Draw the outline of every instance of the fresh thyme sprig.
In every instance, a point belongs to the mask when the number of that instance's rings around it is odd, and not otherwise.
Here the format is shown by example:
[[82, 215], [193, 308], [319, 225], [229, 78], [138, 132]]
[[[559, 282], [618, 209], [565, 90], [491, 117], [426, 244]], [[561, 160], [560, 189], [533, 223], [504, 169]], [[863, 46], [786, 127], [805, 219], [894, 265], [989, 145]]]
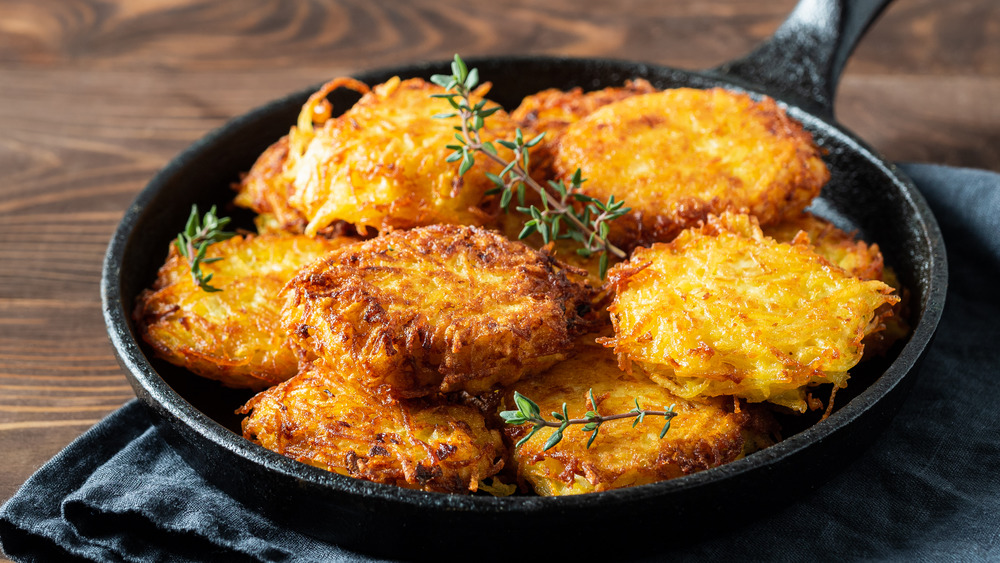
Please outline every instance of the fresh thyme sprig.
[[[629, 212], [622, 201], [616, 201], [612, 195], [606, 202], [579, 192], [584, 181], [578, 168], [572, 177], [568, 187], [562, 182], [549, 182], [551, 192], [529, 176], [529, 149], [542, 141], [545, 132], [525, 141], [521, 129], [517, 128], [514, 140], [496, 140], [498, 144], [512, 151], [514, 157], [509, 160], [502, 158], [492, 141], [483, 141], [479, 131], [485, 126], [485, 119], [499, 110], [498, 106], [486, 108], [486, 99], [472, 104], [471, 95], [479, 81], [478, 68], [469, 69], [457, 53], [452, 64], [452, 75], [433, 75], [430, 80], [448, 91], [443, 94], [435, 94], [431, 97], [446, 99], [455, 111], [433, 115], [442, 119], [459, 117], [462, 123], [455, 127], [457, 144], [446, 145], [454, 151], [446, 158], [448, 162], [460, 162], [458, 174], [463, 175], [474, 165], [477, 154], [481, 154], [504, 167], [499, 174], [487, 173], [487, 177], [497, 186], [487, 194], [500, 194], [500, 207], [506, 209], [516, 193], [519, 205], [516, 210], [531, 216], [518, 237], [523, 239], [538, 231], [545, 243], [557, 239], [573, 239], [582, 245], [576, 252], [585, 257], [600, 253], [600, 277], [604, 277], [607, 269], [609, 252], [620, 258], [627, 258], [626, 253], [608, 241], [608, 222]], [[525, 187], [529, 187], [541, 196], [541, 207], [533, 205], [525, 207]], [[580, 208], [571, 204], [571, 200], [582, 203]]]
[[636, 408], [626, 413], [607, 415], [601, 415], [598, 411], [591, 388], [587, 393], [592, 410], [588, 411], [583, 418], [571, 419], [567, 411], [567, 404], [563, 403], [561, 413], [553, 411], [552, 416], [557, 420], [553, 421], [546, 420], [541, 416], [539, 407], [535, 402], [515, 391], [514, 400], [518, 410], [503, 411], [499, 414], [507, 424], [517, 425], [530, 423], [534, 425], [529, 434], [517, 442], [515, 447], [519, 447], [526, 442], [543, 427], [558, 428], [550, 437], [542, 450], [549, 450], [563, 439], [563, 433], [570, 425], [583, 424], [582, 431], [592, 433], [587, 443], [588, 449], [597, 437], [601, 425], [607, 421], [626, 418], [634, 418], [633, 428], [648, 415], [665, 417], [666, 421], [658, 437], [662, 439], [670, 428], [671, 419], [677, 415], [673, 410], [674, 404], [665, 411], [657, 411], [642, 409], [636, 397], [635, 402]]
[[206, 251], [210, 245], [230, 238], [237, 233], [221, 230], [232, 221], [227, 217], [218, 218], [216, 214], [216, 207], [212, 206], [203, 218], [199, 216], [197, 205], [193, 205], [184, 230], [180, 233], [175, 241], [176, 248], [189, 262], [193, 280], [204, 292], [217, 292], [221, 290], [209, 284], [214, 274], [205, 274], [201, 269], [201, 265], [218, 261], [222, 258], [205, 258]]

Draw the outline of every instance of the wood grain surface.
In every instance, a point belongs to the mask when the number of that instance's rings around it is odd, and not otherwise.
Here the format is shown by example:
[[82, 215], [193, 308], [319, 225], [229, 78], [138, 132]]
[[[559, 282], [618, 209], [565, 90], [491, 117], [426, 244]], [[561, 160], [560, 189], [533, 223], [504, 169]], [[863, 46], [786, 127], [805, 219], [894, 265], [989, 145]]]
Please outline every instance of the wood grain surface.
[[[228, 119], [279, 96], [343, 73], [413, 61], [479, 55], [536, 53], [635, 59], [687, 68], [708, 68], [742, 54], [772, 33], [794, 5], [794, 0], [547, 0], [423, 0], [393, 2], [385, 0], [0, 0], [0, 456], [0, 502], [7, 499], [34, 470], [95, 422], [133, 397], [108, 344], [100, 311], [99, 278], [106, 243], [130, 201], [153, 174], [184, 147]], [[896, 0], [870, 30], [846, 68], [836, 106], [838, 119], [890, 158], [1000, 170], [1000, 4], [995, 0]]]

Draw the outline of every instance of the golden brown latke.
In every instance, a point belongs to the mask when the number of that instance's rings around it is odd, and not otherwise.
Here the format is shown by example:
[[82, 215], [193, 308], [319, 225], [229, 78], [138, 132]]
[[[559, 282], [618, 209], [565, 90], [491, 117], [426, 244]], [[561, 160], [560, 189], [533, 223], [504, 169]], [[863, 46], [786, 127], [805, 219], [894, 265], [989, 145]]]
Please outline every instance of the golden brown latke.
[[[272, 225], [313, 235], [340, 220], [353, 225], [363, 234], [369, 226], [380, 232], [440, 223], [482, 225], [493, 219], [496, 209], [494, 198], [484, 193], [494, 186], [484, 172], [499, 172], [500, 166], [483, 158], [463, 176], [458, 175], [458, 164], [446, 162], [459, 118], [436, 119], [432, 116], [453, 111], [447, 100], [430, 97], [445, 90], [418, 78], [403, 81], [394, 78], [371, 89], [351, 79], [338, 79], [327, 84], [304, 105], [297, 124], [285, 140], [279, 141], [261, 156], [239, 187], [238, 204], [272, 216]], [[342, 85], [365, 93], [353, 107], [334, 119], [325, 95]], [[512, 137], [514, 126], [505, 112], [499, 111], [486, 120], [486, 126], [480, 132], [484, 141]], [[477, 88], [473, 102], [482, 98], [489, 86]]]
[[807, 244], [783, 244], [763, 236], [754, 217], [726, 213], [719, 217], [710, 216], [704, 228], [686, 230], [672, 242], [635, 250], [629, 262], [618, 264], [609, 274], [609, 284], [617, 292], [609, 309], [616, 334], [605, 342], [614, 348], [626, 370], [633, 362], [640, 364], [653, 380], [683, 397], [735, 395], [753, 402], [768, 401], [804, 412], [806, 386], [827, 383], [845, 387], [849, 371], [863, 354], [862, 339], [880, 325], [876, 312], [883, 305], [898, 302], [890, 287], [880, 281], [855, 279], [813, 251]]
[[475, 394], [515, 382], [526, 374], [537, 373], [563, 358], [572, 345], [572, 337], [586, 329], [592, 291], [578, 275], [544, 254], [492, 232], [473, 227], [438, 225], [405, 231], [397, 231], [336, 252], [302, 270], [286, 287], [283, 324], [302, 348], [316, 354], [331, 366], [341, 365], [380, 396], [409, 397], [463, 390]]
[[249, 415], [243, 422], [243, 431], [246, 438], [287, 457], [342, 475], [409, 488], [450, 493], [466, 493], [477, 490], [479, 480], [494, 475], [503, 465], [504, 447], [498, 431], [486, 429], [482, 414], [473, 408], [421, 399], [384, 403], [357, 383], [358, 377], [312, 364], [297, 376], [254, 397], [238, 412]]
[[[605, 415], [625, 413], [635, 408], [635, 398], [643, 409], [666, 411], [672, 407], [676, 414], [664, 439], [658, 437], [666, 419], [650, 415], [633, 428], [634, 418], [604, 422], [590, 448], [585, 447], [591, 435], [582, 431], [580, 426], [569, 426], [558, 444], [548, 451], [542, 449], [554, 429], [544, 428], [514, 452], [513, 459], [520, 480], [527, 481], [539, 495], [562, 495], [595, 492], [661, 481], [722, 465], [774, 443], [778, 425], [768, 411], [758, 405], [739, 405], [731, 396], [690, 401], [677, 397], [634, 368], [630, 374], [620, 369], [613, 353], [594, 342], [594, 334], [580, 339], [575, 355], [541, 375], [518, 382], [513, 388], [537, 403], [543, 413], [560, 412], [565, 402], [571, 418], [580, 418], [593, 407], [588, 400], [588, 390], [592, 389], [598, 412]], [[531, 424], [505, 428], [510, 443], [515, 443], [530, 431]], [[505, 398], [509, 408], [514, 409], [512, 397]]]
[[543, 132], [547, 135], [532, 154], [532, 174], [542, 179], [548, 180], [553, 174], [551, 169], [555, 146], [566, 127], [606, 105], [637, 95], [659, 91], [644, 79], [628, 80], [623, 87], [611, 87], [585, 93], [579, 87], [566, 91], [555, 89], [548, 89], [525, 97], [517, 108], [511, 112], [510, 116], [526, 133], [525, 138], [532, 138]]
[[160, 269], [154, 286], [140, 294], [133, 314], [142, 337], [162, 358], [204, 377], [219, 380], [226, 386], [259, 390], [294, 376], [297, 370], [297, 357], [290, 348], [287, 336], [279, 328], [281, 302], [277, 294], [302, 266], [321, 257], [330, 251], [356, 241], [347, 238], [314, 240], [303, 236], [247, 236], [237, 236], [209, 247], [205, 258], [222, 258], [218, 262], [202, 263], [202, 271], [213, 276], [211, 284], [223, 291], [206, 293], [193, 281], [188, 260], [171, 244], [167, 261]]
[[554, 171], [566, 182], [579, 167], [585, 180], [581, 191], [605, 202], [612, 194], [633, 210], [611, 224], [611, 241], [627, 248], [673, 239], [681, 230], [704, 220], [708, 214], [731, 210], [745, 210], [758, 217], [761, 224], [771, 224], [797, 215], [814, 199], [829, 176], [813, 138], [769, 97], [756, 102], [746, 95], [721, 89], [703, 90], [683, 88], [633, 96], [600, 108], [566, 128], [557, 142]]

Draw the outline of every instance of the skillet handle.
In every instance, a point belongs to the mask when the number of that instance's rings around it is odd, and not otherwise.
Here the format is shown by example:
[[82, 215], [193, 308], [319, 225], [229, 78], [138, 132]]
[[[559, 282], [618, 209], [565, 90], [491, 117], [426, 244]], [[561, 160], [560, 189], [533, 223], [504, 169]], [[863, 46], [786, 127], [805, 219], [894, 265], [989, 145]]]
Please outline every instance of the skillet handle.
[[834, 95], [842, 72], [849, 56], [866, 31], [891, 0], [801, 0], [788, 18], [771, 37], [746, 56], [712, 69], [710, 73], [760, 86], [771, 96], [799, 106], [811, 113], [832, 119]]

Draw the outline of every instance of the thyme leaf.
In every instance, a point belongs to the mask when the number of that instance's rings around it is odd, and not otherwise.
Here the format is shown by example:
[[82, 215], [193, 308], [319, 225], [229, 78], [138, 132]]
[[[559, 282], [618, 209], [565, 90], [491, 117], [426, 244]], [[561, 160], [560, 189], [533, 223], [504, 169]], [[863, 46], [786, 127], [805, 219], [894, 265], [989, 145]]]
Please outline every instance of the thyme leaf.
[[[546, 245], [552, 240], [571, 239], [583, 246], [576, 252], [585, 257], [600, 254], [600, 277], [604, 279], [608, 266], [608, 252], [620, 258], [628, 257], [625, 252], [608, 241], [609, 222], [630, 212], [623, 201], [616, 201], [613, 195], [606, 202], [579, 192], [584, 180], [579, 169], [571, 176], [569, 187], [563, 182], [550, 182], [547, 189], [529, 176], [530, 160], [528, 150], [543, 141], [545, 132], [525, 141], [521, 128], [516, 129], [514, 140], [500, 139], [495, 143], [513, 152], [513, 159], [507, 160], [499, 155], [493, 142], [483, 141], [480, 132], [485, 125], [485, 119], [500, 109], [499, 107], [485, 108], [486, 100], [472, 103], [471, 94], [479, 82], [478, 69], [470, 69], [457, 53], [451, 66], [452, 75], [433, 75], [429, 80], [445, 89], [446, 93], [431, 96], [446, 99], [455, 111], [434, 115], [435, 118], [460, 118], [461, 125], [455, 127], [457, 144], [447, 145], [453, 152], [446, 158], [446, 162], [460, 162], [458, 174], [463, 175], [474, 165], [476, 156], [480, 154], [504, 167], [499, 174], [486, 174], [496, 187], [486, 193], [500, 195], [500, 207], [506, 210], [516, 194], [519, 205], [517, 210], [530, 216], [519, 235], [522, 240], [538, 231]], [[525, 207], [525, 192], [526, 186], [538, 193], [541, 199], [541, 207], [534, 205]]]
[[549, 437], [542, 451], [552, 448], [563, 439], [563, 434], [570, 425], [583, 425], [582, 430], [591, 434], [586, 446], [588, 450], [596, 438], [603, 423], [613, 420], [629, 418], [634, 418], [633, 428], [647, 416], [663, 416], [666, 422], [659, 434], [659, 438], [663, 438], [669, 430], [672, 418], [677, 416], [673, 405], [663, 411], [642, 409], [636, 397], [634, 400], [636, 408], [624, 413], [603, 415], [598, 412], [591, 388], [588, 392], [588, 400], [592, 409], [581, 418], [573, 419], [569, 417], [567, 404], [563, 403], [561, 412], [551, 412], [553, 420], [547, 420], [541, 416], [539, 407], [535, 402], [515, 391], [514, 399], [517, 410], [499, 412], [501, 416], [507, 424], [519, 425], [524, 424], [533, 424], [532, 430], [515, 445], [517, 449], [542, 428], [549, 427], [558, 429]]
[[222, 230], [232, 221], [227, 217], [220, 218], [216, 214], [216, 206], [213, 205], [203, 217], [199, 215], [197, 204], [193, 205], [184, 229], [174, 242], [177, 251], [189, 261], [193, 281], [205, 292], [217, 292], [222, 290], [209, 284], [214, 274], [207, 274], [200, 268], [204, 264], [208, 264], [221, 260], [221, 258], [205, 258], [208, 247], [212, 244], [229, 239], [237, 233]]

